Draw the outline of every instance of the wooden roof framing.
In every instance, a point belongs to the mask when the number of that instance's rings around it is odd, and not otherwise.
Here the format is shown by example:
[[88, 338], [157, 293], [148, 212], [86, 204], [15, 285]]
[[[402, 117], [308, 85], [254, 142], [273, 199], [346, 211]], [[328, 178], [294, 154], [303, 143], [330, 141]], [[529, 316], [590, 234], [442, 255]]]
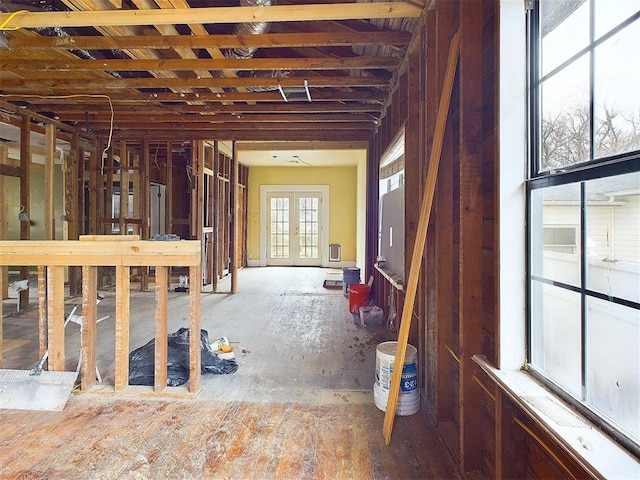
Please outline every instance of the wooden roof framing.
[[[195, 138], [226, 139], [319, 140], [343, 139], [368, 140], [377, 126], [412, 37], [413, 31], [423, 10], [423, 2], [359, 0], [273, 1], [271, 6], [241, 6], [240, 0], [221, 0], [206, 2], [206, 7], [196, 0], [69, 0], [51, 1], [49, 11], [35, 10], [29, 0], [15, 0], [10, 13], [0, 13], [0, 24], [10, 49], [0, 48], [0, 98], [38, 113], [51, 116], [70, 125], [89, 125], [94, 133], [107, 135], [111, 128], [114, 138], [134, 138], [139, 135], [186, 138], [193, 132]], [[243, 22], [269, 22], [269, 29], [253, 34], [234, 28]], [[251, 56], [239, 57], [232, 53], [234, 48], [249, 48]], [[115, 118], [111, 125], [111, 107]]]

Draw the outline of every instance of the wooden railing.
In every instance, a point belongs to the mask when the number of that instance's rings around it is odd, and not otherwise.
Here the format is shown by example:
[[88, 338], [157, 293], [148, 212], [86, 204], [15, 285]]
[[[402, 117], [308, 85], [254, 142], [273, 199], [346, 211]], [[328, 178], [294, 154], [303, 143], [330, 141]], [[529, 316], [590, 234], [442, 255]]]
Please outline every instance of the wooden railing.
[[[40, 316], [40, 355], [48, 346], [48, 370], [61, 371], [65, 370], [64, 299], [64, 284], [65, 266], [82, 266], [82, 317], [80, 388], [83, 392], [96, 391], [97, 307], [97, 267], [115, 267], [116, 276], [115, 325], [115, 361], [114, 384], [112, 388], [102, 386], [99, 393], [131, 393], [162, 396], [194, 396], [200, 391], [201, 358], [200, 345], [201, 311], [201, 241], [141, 241], [125, 236], [88, 236], [76, 241], [0, 241], [0, 266], [17, 266], [38, 267], [38, 281]], [[148, 266], [155, 267], [155, 383], [153, 387], [129, 387], [129, 374], [130, 268]], [[187, 387], [167, 387], [167, 306], [170, 281], [169, 269], [173, 266], [189, 267], [189, 281], [190, 376]], [[2, 367], [2, 305], [0, 301], [0, 367]], [[0, 274], [0, 292], [3, 280]], [[46, 345], [43, 338], [46, 332]]]

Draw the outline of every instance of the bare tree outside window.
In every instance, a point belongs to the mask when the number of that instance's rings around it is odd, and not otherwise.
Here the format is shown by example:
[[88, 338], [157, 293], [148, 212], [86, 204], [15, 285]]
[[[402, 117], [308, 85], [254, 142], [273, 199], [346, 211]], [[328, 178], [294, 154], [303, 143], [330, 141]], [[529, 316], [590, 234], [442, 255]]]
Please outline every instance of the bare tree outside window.
[[[579, 105], [572, 109], [559, 112], [553, 117], [549, 116], [542, 119], [542, 170], [550, 170], [562, 168], [590, 160], [590, 141], [591, 119], [588, 106]], [[640, 108], [637, 112], [624, 114], [604, 105], [600, 110], [594, 135], [595, 158], [601, 158], [640, 149]]]

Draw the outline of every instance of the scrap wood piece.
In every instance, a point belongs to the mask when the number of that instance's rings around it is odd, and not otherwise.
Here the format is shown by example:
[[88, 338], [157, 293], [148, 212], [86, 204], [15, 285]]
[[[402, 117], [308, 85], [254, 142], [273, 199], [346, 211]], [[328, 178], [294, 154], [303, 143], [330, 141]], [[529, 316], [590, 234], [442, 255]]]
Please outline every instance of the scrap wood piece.
[[[460, 30], [452, 37], [448, 58], [443, 87], [438, 110], [434, 134], [433, 144], [430, 156], [425, 186], [417, 231], [410, 268], [405, 300], [403, 307], [394, 365], [404, 365], [407, 343], [419, 276], [429, 220], [436, 185], [437, 175], [441, 154], [450, 102], [452, 93], [457, 62], [459, 53]], [[383, 433], [386, 446], [390, 443], [397, 403], [402, 372], [402, 367], [394, 369], [392, 376], [383, 426]]]

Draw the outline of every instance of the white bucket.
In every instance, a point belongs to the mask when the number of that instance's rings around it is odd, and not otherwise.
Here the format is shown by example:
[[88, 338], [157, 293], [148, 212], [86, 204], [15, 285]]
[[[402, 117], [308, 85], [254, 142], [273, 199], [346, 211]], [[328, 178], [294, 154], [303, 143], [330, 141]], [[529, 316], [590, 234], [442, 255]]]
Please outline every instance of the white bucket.
[[[399, 394], [397, 403], [396, 404], [396, 415], [402, 416], [406, 416], [414, 414], [419, 410], [420, 402], [419, 390], [416, 390], [416, 394], [412, 395], [405, 395]], [[374, 400], [376, 407], [383, 411], [386, 411], [388, 400], [389, 390], [382, 389], [381, 387], [374, 383], [373, 389], [374, 395]]]
[[[417, 374], [417, 349], [408, 343], [406, 350], [396, 410], [396, 415], [411, 415], [418, 411], [420, 403], [420, 394], [418, 389]], [[397, 342], [385, 342], [378, 345], [376, 357], [376, 381], [374, 385], [374, 398], [376, 406], [386, 412], [386, 408], [394, 365], [397, 346]]]

